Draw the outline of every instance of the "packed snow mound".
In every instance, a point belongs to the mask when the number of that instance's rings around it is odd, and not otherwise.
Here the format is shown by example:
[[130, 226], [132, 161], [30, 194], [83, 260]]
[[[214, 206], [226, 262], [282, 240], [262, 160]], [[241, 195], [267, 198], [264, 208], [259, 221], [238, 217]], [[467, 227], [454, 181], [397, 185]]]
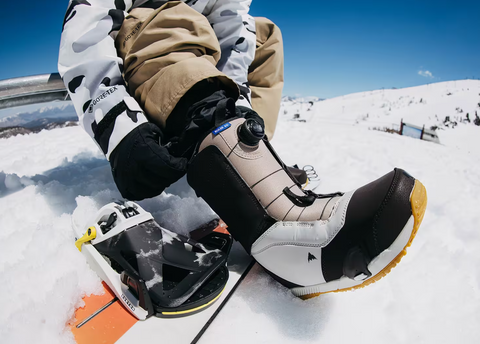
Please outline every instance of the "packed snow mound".
[[[407, 120], [421, 125], [429, 115], [419, 110], [434, 105], [433, 99], [445, 100], [445, 109], [464, 106], [463, 111], [474, 111], [479, 91], [479, 82], [457, 81], [456, 88], [453, 82], [448, 96], [437, 84], [402, 90], [385, 90], [392, 103], [403, 96], [418, 99], [418, 103], [397, 102], [388, 116], [381, 112], [382, 90], [346, 96], [320, 102], [306, 103], [299, 110], [308, 123], [292, 121], [289, 115], [281, 113], [273, 145], [287, 164], [313, 164], [321, 178], [320, 192], [347, 191], [372, 181], [396, 167], [402, 167], [425, 184], [429, 199], [424, 221], [405, 258], [389, 275], [371, 286], [357, 291], [326, 295], [303, 302], [273, 280], [257, 265], [201, 339], [199, 343], [212, 343], [226, 337], [230, 343], [345, 343], [349, 342], [362, 343], [476, 343], [480, 337], [478, 321], [480, 314], [480, 241], [478, 205], [480, 201], [480, 154], [472, 154], [455, 146], [480, 145], [477, 127], [467, 123], [441, 132], [451, 135], [441, 145], [370, 129], [372, 118], [356, 123], [358, 115], [379, 111], [379, 120], [388, 122], [401, 109], [418, 109], [417, 116]], [[75, 247], [71, 219], [74, 209], [86, 218], [102, 206], [120, 196], [111, 177], [110, 166], [91, 139], [78, 127], [70, 127], [0, 140], [0, 253], [1, 295], [7, 295], [0, 311], [0, 336], [2, 343], [73, 343], [74, 339], [66, 326], [81, 302], [81, 296], [99, 291], [99, 281]], [[182, 179], [161, 195], [139, 203], [165, 227], [182, 233], [215, 216]], [[282, 111], [301, 105], [285, 102]], [[431, 88], [431, 97], [421, 93]]]
[[69, 127], [62, 129], [56, 129], [52, 131], [43, 130], [37, 134], [21, 135], [16, 136], [6, 139], [0, 139], [0, 171], [7, 173], [15, 173], [21, 176], [31, 176], [42, 173], [60, 166], [66, 163], [72, 162], [73, 157], [81, 155], [87, 155], [95, 158], [104, 160], [104, 156], [96, 145], [80, 127]]

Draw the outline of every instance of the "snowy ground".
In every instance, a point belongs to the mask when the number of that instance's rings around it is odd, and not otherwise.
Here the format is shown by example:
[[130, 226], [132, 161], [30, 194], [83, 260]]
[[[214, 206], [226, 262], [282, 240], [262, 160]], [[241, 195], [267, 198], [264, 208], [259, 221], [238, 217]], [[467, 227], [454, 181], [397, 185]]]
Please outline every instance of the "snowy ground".
[[[284, 104], [273, 144], [287, 163], [314, 164], [322, 179], [321, 192], [353, 189], [383, 175], [395, 167], [402, 167], [425, 184], [429, 198], [427, 212], [419, 232], [402, 263], [385, 278], [369, 287], [353, 292], [330, 294], [308, 301], [298, 300], [256, 267], [221, 313], [221, 321], [215, 321], [201, 340], [208, 343], [217, 342], [219, 337], [231, 343], [406, 343], [477, 343], [480, 337], [480, 239], [478, 206], [480, 198], [480, 127], [464, 124], [440, 132], [441, 145], [368, 129], [380, 122], [399, 123], [400, 119], [420, 125], [437, 123], [435, 117], [454, 116], [457, 106], [472, 115], [480, 99], [480, 81], [458, 81], [401, 90], [383, 90], [345, 96], [309, 105], [290, 102]], [[73, 244], [73, 235], [70, 224], [72, 211], [78, 206], [80, 211], [90, 212], [119, 196], [111, 179], [108, 165], [89, 138], [78, 126], [0, 140], [0, 186], [0, 295], [4, 296], [0, 313], [0, 343], [73, 343], [73, 338], [65, 326], [84, 295], [98, 290], [99, 282]], [[166, 194], [142, 203], [164, 226], [186, 231], [197, 223], [213, 216], [182, 180]], [[297, 110], [306, 123], [288, 121]], [[388, 115], [380, 102], [390, 102]]]

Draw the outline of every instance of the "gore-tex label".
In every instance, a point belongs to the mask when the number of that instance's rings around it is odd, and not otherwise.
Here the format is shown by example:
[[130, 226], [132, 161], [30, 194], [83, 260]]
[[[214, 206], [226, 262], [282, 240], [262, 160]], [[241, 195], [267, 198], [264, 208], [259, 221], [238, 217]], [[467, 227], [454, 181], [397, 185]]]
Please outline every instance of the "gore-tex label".
[[215, 129], [214, 129], [212, 133], [215, 135], [216, 135], [225, 130], [229, 128], [230, 126], [231, 128], [231, 123], [227, 122], [229, 123], [226, 123], [220, 126]]

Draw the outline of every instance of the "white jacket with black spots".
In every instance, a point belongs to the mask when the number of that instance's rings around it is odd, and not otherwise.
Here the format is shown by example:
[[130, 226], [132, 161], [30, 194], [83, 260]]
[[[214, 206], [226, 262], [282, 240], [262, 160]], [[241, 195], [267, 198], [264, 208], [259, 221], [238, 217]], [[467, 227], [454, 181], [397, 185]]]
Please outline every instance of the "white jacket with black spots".
[[[129, 132], [147, 120], [137, 101], [128, 94], [122, 75], [123, 61], [117, 54], [114, 41], [125, 17], [131, 9], [144, 6], [158, 8], [168, 1], [159, 0], [70, 0], [63, 26], [59, 55], [58, 68], [75, 107], [81, 125], [100, 147], [108, 159], [112, 151]], [[222, 53], [217, 68], [236, 82], [245, 94], [245, 89], [249, 93], [247, 80], [248, 68], [254, 59], [256, 40], [254, 19], [248, 14], [251, 0], [184, 0], [186, 4], [206, 16], [213, 28], [219, 41]], [[243, 101], [241, 105], [248, 106], [248, 102]]]

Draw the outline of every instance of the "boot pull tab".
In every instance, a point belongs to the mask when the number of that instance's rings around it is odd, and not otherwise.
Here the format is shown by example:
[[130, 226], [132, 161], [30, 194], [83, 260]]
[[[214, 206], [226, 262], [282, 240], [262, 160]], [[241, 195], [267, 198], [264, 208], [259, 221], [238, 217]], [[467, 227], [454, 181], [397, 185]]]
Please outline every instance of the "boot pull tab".
[[300, 207], [306, 207], [312, 205], [315, 201], [317, 199], [332, 198], [337, 196], [341, 196], [344, 194], [340, 192], [326, 194], [317, 194], [309, 190], [302, 190], [305, 195], [301, 196], [295, 194], [287, 187], [283, 188], [283, 192], [291, 202]]

